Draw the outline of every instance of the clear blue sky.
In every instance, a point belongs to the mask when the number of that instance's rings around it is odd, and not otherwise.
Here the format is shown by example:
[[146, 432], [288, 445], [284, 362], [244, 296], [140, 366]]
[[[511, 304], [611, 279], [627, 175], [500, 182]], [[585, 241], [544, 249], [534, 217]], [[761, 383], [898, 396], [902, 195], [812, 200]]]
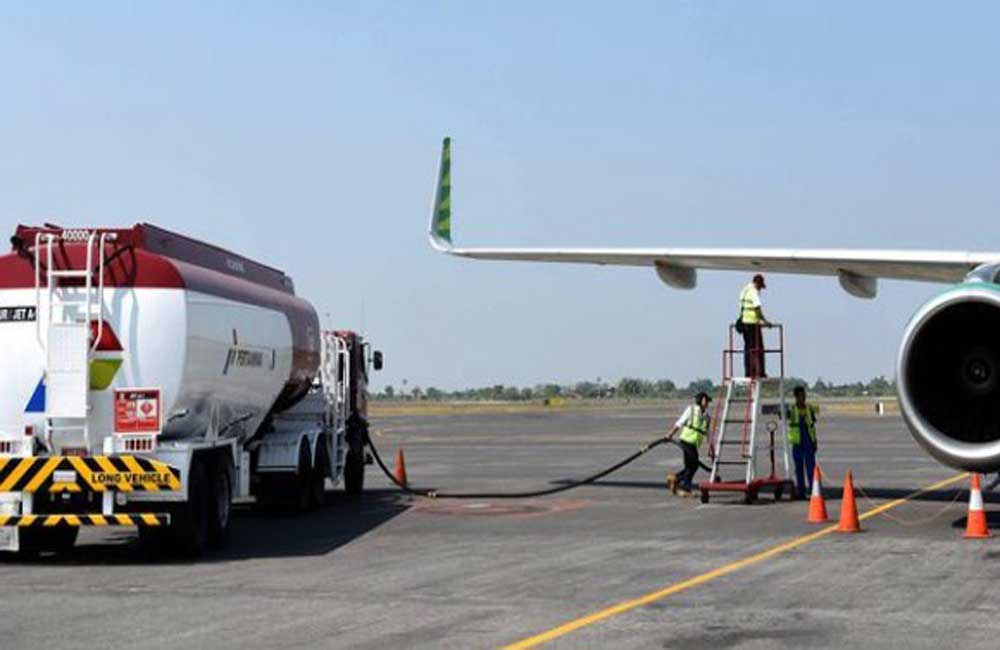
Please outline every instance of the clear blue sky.
[[[734, 316], [743, 274], [703, 273], [697, 292], [671, 291], [649, 270], [470, 262], [437, 255], [426, 245], [425, 230], [439, 141], [446, 133], [454, 137], [455, 236], [460, 243], [484, 245], [843, 246], [1000, 250], [1000, 38], [1000, 6], [994, 3], [640, 2], [629, 3], [529, 2], [369, 3], [81, 3], [4, 5], [0, 12], [0, 217], [7, 224], [53, 220], [69, 225], [155, 223], [214, 242], [288, 270], [305, 296], [338, 327], [364, 328], [386, 353], [389, 364], [379, 383], [445, 387], [622, 377], [717, 377], [724, 324]], [[932, 285], [884, 282], [877, 302], [851, 299], [831, 280], [773, 276], [764, 297], [766, 311], [789, 325], [791, 373], [840, 381], [891, 372], [900, 332], [914, 309], [938, 288]]]

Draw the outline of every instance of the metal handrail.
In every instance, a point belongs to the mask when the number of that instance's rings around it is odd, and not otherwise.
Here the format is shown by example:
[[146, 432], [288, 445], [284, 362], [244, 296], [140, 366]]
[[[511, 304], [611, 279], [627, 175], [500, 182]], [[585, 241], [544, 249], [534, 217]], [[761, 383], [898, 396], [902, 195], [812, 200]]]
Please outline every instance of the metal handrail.
[[753, 348], [736, 347], [735, 338], [735, 326], [730, 324], [728, 330], [728, 346], [722, 350], [722, 373], [723, 381], [735, 378], [735, 357], [742, 354], [761, 352], [766, 355], [779, 355], [780, 376], [784, 377], [785, 366], [784, 361], [784, 325], [780, 323], [773, 323], [770, 327], [764, 328], [778, 330], [778, 348], [769, 348], [765, 346], [760, 350]]
[[[98, 285], [98, 293], [96, 298], [97, 322], [96, 333], [91, 348], [91, 352], [95, 352], [101, 340], [103, 333], [103, 325], [104, 321], [103, 314], [104, 272], [104, 262], [105, 260], [104, 251], [108, 233], [101, 233], [99, 238]], [[87, 306], [88, 312], [87, 316], [89, 324], [92, 315], [90, 312], [90, 303], [92, 284], [92, 273], [88, 273], [87, 278], [87, 295], [88, 301]], [[87, 267], [88, 271], [92, 269], [92, 263], [91, 252], [94, 235], [92, 233], [88, 239], [88, 260]]]
[[[94, 340], [90, 349], [95, 352], [102, 336], [104, 327], [103, 298], [105, 287], [106, 258], [104, 254], [107, 244], [117, 239], [117, 234], [110, 232], [88, 232], [86, 242], [87, 248], [85, 266], [85, 270], [79, 271], [84, 279], [84, 288], [87, 297], [86, 316], [88, 323], [96, 317], [97, 325]], [[39, 232], [35, 236], [34, 270], [35, 274], [36, 338], [40, 346], [46, 347], [41, 331], [41, 288], [42, 264], [39, 250], [44, 244], [46, 260], [46, 290], [47, 298], [46, 321], [50, 321], [52, 314], [52, 295], [55, 288], [53, 280], [59, 275], [59, 270], [54, 267], [53, 246], [58, 241], [81, 241], [82, 237], [71, 237]], [[94, 296], [94, 281], [93, 276], [96, 269], [97, 275], [97, 292]], [[97, 260], [95, 268], [95, 240], [97, 244]], [[74, 235], [78, 231], [66, 231]]]
[[322, 390], [327, 398], [329, 423], [336, 431], [346, 424], [345, 412], [350, 390], [350, 351], [345, 341], [331, 332], [322, 332], [321, 337], [322, 354], [321, 367], [321, 380]]
[[45, 345], [42, 339], [41, 328], [41, 263], [39, 251], [42, 233], [38, 232], [35, 236], [35, 253], [34, 257], [35, 275], [35, 306], [36, 312], [35, 316], [36, 334], [36, 338], [39, 345], [44, 351]]
[[[36, 339], [44, 355], [48, 355], [48, 342], [42, 331], [42, 266], [40, 248], [45, 247], [45, 309], [44, 320], [49, 328], [53, 325], [58, 277], [83, 278], [85, 328], [89, 329], [96, 318], [96, 327], [92, 330], [93, 340], [87, 347], [87, 356], [89, 360], [97, 349], [103, 336], [104, 324], [104, 308], [103, 299], [105, 287], [106, 246], [117, 239], [117, 233], [80, 230], [70, 231], [36, 233], [34, 257], [35, 283], [35, 311]], [[66, 252], [67, 269], [57, 269], [53, 250], [57, 242], [81, 243], [85, 241], [86, 248], [84, 269], [74, 270]], [[54, 424], [51, 419], [46, 418], [43, 440], [46, 447], [52, 450], [52, 435], [54, 431], [83, 430], [85, 441], [89, 442], [89, 427], [85, 417], [81, 425]], [[74, 304], [78, 309], [83, 301], [77, 299], [67, 300], [59, 300], [60, 320], [67, 321], [67, 305]], [[98, 276], [95, 288], [94, 276], [95, 270]]]

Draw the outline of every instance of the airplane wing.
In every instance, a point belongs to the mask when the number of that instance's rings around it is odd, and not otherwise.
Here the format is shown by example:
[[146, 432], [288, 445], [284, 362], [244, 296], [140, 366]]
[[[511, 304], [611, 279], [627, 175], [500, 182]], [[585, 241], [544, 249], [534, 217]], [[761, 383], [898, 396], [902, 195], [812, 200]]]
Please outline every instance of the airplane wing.
[[[980, 266], [1000, 264], [1000, 252], [922, 251], [841, 249], [697, 248], [475, 248], [457, 247], [453, 244], [451, 230], [451, 163], [450, 138], [444, 138], [429, 233], [431, 245], [438, 250], [452, 255], [476, 259], [653, 267], [663, 282], [674, 288], [691, 289], [696, 286], [698, 269], [715, 270], [768, 272], [836, 276], [844, 290], [857, 297], [874, 298], [877, 292], [877, 278], [957, 283]], [[982, 278], [994, 282], [997, 269], [984, 269], [989, 275]]]

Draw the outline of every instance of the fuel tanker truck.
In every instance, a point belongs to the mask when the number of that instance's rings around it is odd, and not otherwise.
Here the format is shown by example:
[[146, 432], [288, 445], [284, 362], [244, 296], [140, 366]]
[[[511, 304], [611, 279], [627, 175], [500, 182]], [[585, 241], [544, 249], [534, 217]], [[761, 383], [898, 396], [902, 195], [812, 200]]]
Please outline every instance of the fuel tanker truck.
[[226, 542], [233, 502], [256, 502], [302, 510], [321, 504], [327, 485], [342, 482], [348, 493], [360, 493], [364, 481], [368, 368], [381, 369], [382, 356], [351, 331], [322, 331], [314, 307], [295, 294], [292, 279], [279, 270], [216, 247], [142, 222], [130, 228], [66, 229], [50, 225], [16, 228], [10, 253], [0, 256], [0, 503], [0, 549], [30, 553], [71, 549], [82, 526], [137, 526], [141, 540], [170, 552], [193, 555]]

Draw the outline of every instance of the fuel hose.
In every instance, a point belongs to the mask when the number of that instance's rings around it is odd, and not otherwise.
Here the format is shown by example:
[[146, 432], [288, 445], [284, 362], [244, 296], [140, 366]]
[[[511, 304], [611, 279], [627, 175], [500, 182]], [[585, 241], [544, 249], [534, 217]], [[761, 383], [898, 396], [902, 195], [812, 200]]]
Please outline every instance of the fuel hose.
[[[416, 489], [399, 482], [383, 461], [370, 436], [366, 433], [366, 443], [378, 465], [388, 479], [400, 489], [409, 494], [430, 498], [473, 499], [516, 499], [546, 496], [566, 491], [590, 484], [628, 465], [658, 446], [667, 443], [679, 445], [676, 441], [662, 436], [644, 445], [627, 457], [605, 469], [582, 479], [561, 481], [557, 486], [539, 490], [504, 492], [445, 492], [433, 489]], [[699, 465], [707, 471], [712, 471], [710, 467], [699, 461]]]

